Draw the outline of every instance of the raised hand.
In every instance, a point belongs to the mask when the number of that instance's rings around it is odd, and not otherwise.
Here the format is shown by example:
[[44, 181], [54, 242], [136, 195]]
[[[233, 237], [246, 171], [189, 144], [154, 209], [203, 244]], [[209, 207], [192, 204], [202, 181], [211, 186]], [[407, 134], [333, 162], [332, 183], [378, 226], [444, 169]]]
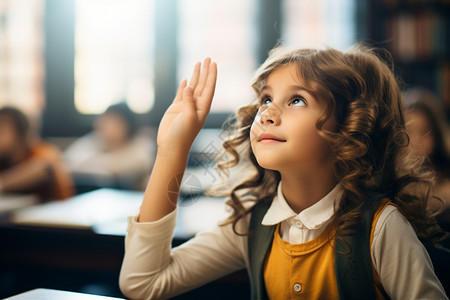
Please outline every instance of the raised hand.
[[215, 89], [217, 74], [217, 65], [208, 58], [204, 60], [203, 68], [199, 62], [195, 66], [192, 76], [188, 85], [186, 80], [182, 81], [179, 86], [174, 100], [165, 113], [159, 125], [157, 140], [158, 152], [181, 154], [187, 155], [193, 142], [203, 125], [210, 110], [211, 104]]
[[175, 98], [165, 113], [159, 125], [157, 140], [158, 149], [155, 162], [145, 194], [138, 219], [139, 222], [149, 222], [158, 220], [175, 209], [178, 200], [179, 188], [187, 163], [188, 155], [193, 142], [204, 123], [209, 112], [215, 89], [217, 74], [217, 67], [208, 57], [204, 62], [202, 68], [200, 63], [196, 64], [189, 86], [184, 79], [180, 84]]

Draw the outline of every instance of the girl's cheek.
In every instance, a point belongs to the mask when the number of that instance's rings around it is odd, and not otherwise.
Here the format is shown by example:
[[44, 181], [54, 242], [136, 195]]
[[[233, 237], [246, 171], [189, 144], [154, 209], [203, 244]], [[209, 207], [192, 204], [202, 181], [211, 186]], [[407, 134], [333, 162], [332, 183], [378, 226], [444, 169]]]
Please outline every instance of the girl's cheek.
[[250, 137], [249, 135], [251, 147], [254, 142], [256, 142], [258, 137], [261, 133], [263, 131], [264, 131], [261, 124], [262, 114], [266, 109], [268, 107], [264, 106], [261, 106], [255, 114], [253, 121], [250, 128]]
[[263, 105], [259, 107], [254, 117], [254, 119], [252, 125], [253, 127], [256, 123], [258, 125], [260, 124], [263, 113], [268, 109], [268, 107], [267, 105]]
[[251, 147], [255, 141], [256, 142], [258, 135], [258, 131], [257, 133], [256, 127], [258, 127], [258, 122], [256, 118], [258, 117], [255, 117], [255, 119], [251, 126], [250, 131], [250, 141]]
[[258, 112], [255, 116], [252, 124], [252, 130], [254, 125], [256, 124], [254, 123], [259, 124], [261, 120], [261, 116], [262, 116], [259, 112], [258, 110]]
[[427, 156], [431, 154], [433, 152], [434, 148], [434, 140], [431, 134], [429, 134], [423, 138], [422, 143], [422, 147], [425, 155]]

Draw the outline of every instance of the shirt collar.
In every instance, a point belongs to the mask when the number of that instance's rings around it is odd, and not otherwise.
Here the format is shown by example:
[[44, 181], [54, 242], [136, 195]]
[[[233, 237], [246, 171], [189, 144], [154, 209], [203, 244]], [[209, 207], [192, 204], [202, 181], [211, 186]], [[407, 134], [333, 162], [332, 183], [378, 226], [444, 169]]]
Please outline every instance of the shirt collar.
[[329, 220], [335, 214], [335, 207], [338, 207], [342, 196], [343, 191], [342, 186], [338, 183], [329, 193], [316, 203], [298, 214], [296, 214], [288, 204], [283, 195], [280, 182], [277, 193], [272, 202], [262, 221], [263, 225], [269, 226], [277, 224], [283, 221], [295, 218], [300, 221], [303, 225], [309, 229], [316, 229]]

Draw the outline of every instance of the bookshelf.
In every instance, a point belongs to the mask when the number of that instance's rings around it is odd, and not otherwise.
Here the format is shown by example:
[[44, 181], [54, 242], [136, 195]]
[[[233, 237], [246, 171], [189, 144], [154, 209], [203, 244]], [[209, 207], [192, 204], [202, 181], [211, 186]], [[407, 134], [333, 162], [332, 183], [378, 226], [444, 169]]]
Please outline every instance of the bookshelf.
[[420, 86], [434, 91], [443, 101], [447, 111], [447, 115], [450, 120], [450, 0], [372, 0], [369, 17], [369, 35], [371, 40], [388, 49], [393, 56], [397, 73], [403, 80], [406, 86], [404, 88]]

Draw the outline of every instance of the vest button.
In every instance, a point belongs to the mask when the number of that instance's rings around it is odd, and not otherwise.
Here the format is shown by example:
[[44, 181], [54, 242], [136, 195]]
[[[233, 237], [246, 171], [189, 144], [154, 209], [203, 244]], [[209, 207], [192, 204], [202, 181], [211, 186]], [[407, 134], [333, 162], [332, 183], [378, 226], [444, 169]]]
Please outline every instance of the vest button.
[[295, 283], [293, 286], [294, 291], [296, 292], [300, 292], [302, 288], [302, 287], [299, 283]]

